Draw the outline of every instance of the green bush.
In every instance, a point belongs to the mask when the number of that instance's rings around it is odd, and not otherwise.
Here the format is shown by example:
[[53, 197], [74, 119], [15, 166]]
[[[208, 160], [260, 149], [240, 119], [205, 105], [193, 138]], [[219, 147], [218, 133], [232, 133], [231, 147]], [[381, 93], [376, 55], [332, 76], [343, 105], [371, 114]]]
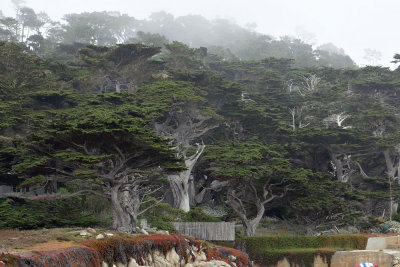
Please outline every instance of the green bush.
[[246, 237], [241, 240], [246, 243], [246, 248], [250, 251], [259, 251], [275, 249], [280, 249], [313, 248], [324, 248], [347, 249], [365, 249], [368, 237], [361, 235], [323, 235], [321, 236], [277, 236], [255, 237]]
[[400, 222], [400, 214], [399, 213], [395, 213], [393, 214], [392, 215], [392, 219], [396, 221]]
[[156, 228], [159, 230], [165, 230], [170, 232], [171, 233], [176, 233], [176, 229], [175, 228], [171, 222], [168, 217], [160, 216], [150, 216], [146, 217], [151, 226]]
[[230, 242], [217, 242], [219, 245], [232, 246], [238, 249], [244, 250], [248, 253], [250, 258], [261, 265], [265, 266], [275, 265], [281, 260], [285, 258], [294, 266], [296, 265], [300, 266], [309, 267], [313, 267], [314, 258], [318, 256], [322, 257], [329, 266], [331, 258], [336, 250], [344, 250], [365, 249], [367, 243], [368, 237], [363, 235], [327, 235], [325, 236], [275, 236], [253, 237], [245, 237], [236, 239], [234, 243]]
[[182, 217], [182, 221], [189, 222], [218, 222], [222, 221], [218, 218], [204, 213], [200, 207], [193, 207], [189, 212], [185, 213]]
[[[152, 227], [155, 227], [160, 230], [167, 230], [172, 233], [177, 232], [171, 222], [217, 222], [221, 220], [214, 216], [208, 215], [203, 212], [201, 208], [197, 207], [193, 208], [187, 213], [182, 210], [172, 208], [168, 203], [162, 203], [148, 210], [143, 216], [150, 223]], [[142, 206], [145, 208], [156, 203], [156, 199], [149, 197], [147, 200], [146, 205]]]
[[0, 200], [0, 229], [11, 228], [27, 229], [60, 227], [77, 226], [96, 226], [100, 221], [91, 214], [82, 212], [80, 199], [76, 199], [60, 200], [49, 202], [42, 202], [22, 200], [16, 200], [8, 199]]

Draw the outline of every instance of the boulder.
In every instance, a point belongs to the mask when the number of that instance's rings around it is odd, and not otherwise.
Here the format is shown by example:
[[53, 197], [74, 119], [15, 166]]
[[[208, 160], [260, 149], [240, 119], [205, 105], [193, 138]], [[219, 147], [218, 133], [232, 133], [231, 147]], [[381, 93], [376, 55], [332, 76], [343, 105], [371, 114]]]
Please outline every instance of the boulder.
[[81, 236], [88, 236], [88, 237], [93, 235], [89, 233], [85, 230], [82, 230], [80, 233]]
[[88, 232], [94, 234], [96, 233], [96, 230], [92, 228], [89, 227], [85, 230]]
[[156, 234], [160, 234], [169, 235], [169, 231], [162, 230], [159, 230], [155, 231]]
[[229, 255], [228, 258], [230, 262], [236, 262], [236, 258], [237, 260], [236, 256], [232, 255]]
[[96, 239], [104, 239], [104, 235], [102, 234], [100, 234], [96, 236]]
[[399, 267], [400, 265], [400, 257], [393, 257], [392, 262], [392, 266], [395, 267]]
[[141, 233], [145, 235], [149, 235], [149, 233], [144, 229], [139, 228], [139, 233]]

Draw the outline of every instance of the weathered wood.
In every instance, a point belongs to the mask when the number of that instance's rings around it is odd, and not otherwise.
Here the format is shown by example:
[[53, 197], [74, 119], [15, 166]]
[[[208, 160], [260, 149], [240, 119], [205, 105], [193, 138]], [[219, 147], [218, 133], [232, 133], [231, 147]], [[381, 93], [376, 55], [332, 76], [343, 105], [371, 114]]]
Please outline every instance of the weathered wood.
[[234, 229], [235, 229], [234, 223], [226, 222], [173, 222], [174, 227], [179, 233], [195, 237], [196, 239], [214, 241], [235, 241], [235, 233]]

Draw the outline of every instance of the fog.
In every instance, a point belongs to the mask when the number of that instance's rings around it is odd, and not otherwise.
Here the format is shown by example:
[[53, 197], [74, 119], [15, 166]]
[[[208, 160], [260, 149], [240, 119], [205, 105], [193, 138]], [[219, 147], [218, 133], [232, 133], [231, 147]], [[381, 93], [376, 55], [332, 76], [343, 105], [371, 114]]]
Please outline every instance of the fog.
[[[400, 37], [395, 29], [400, 2], [395, 0], [355, 0], [351, 1], [341, 0], [258, 0], [236, 1], [220, 0], [216, 1], [206, 0], [197, 1], [189, 0], [149, 0], [145, 1], [129, 0], [70, 0], [66, 1], [54, 0], [26, 0], [25, 5], [33, 8], [36, 12], [43, 11], [50, 15], [52, 19], [60, 20], [64, 14], [97, 11], [119, 11], [139, 19], [147, 18], [154, 12], [163, 10], [176, 16], [192, 15], [199, 14], [209, 19], [226, 18], [234, 21], [240, 25], [268, 35], [279, 36], [290, 35], [301, 38], [317, 46], [326, 43], [330, 42], [343, 49], [361, 67], [369, 62], [364, 59], [366, 49], [376, 50], [382, 53], [382, 59], [376, 63], [385, 66], [389, 66], [394, 54], [400, 52]], [[10, 16], [14, 15], [13, 6], [10, 0], [1, 0], [0, 8], [4, 14]]]

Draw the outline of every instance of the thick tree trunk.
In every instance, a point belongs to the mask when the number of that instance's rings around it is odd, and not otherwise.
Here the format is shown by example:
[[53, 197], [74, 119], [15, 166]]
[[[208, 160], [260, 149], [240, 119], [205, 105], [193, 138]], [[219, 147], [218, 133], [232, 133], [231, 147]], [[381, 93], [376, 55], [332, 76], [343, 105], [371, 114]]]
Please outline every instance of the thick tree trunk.
[[124, 190], [122, 193], [122, 205], [123, 209], [125, 212], [129, 217], [132, 231], [135, 231], [138, 224], [138, 219], [137, 219], [141, 204], [140, 198], [137, 191], [137, 187], [133, 186], [135, 187], [129, 188], [132, 190]]
[[232, 191], [227, 194], [228, 199], [228, 203], [236, 213], [239, 217], [242, 222], [244, 229], [245, 235], [248, 236], [254, 236], [257, 228], [264, 214], [265, 210], [264, 204], [258, 199], [256, 200], [256, 204], [257, 212], [256, 216], [252, 219], [251, 220], [247, 218], [246, 211], [242, 203], [240, 202], [242, 201], [233, 195]]
[[167, 176], [170, 186], [173, 195], [174, 203], [173, 207], [177, 209], [181, 209], [186, 212], [190, 210], [189, 187], [189, 183], [190, 173], [192, 168], [188, 169], [189, 170], [185, 170], [177, 174], [172, 174]]
[[247, 220], [249, 221], [245, 224], [243, 221], [243, 223], [245, 226], [245, 232], [246, 236], [254, 236], [255, 234], [255, 232], [262, 218], [265, 211], [264, 205], [260, 204], [257, 204], [257, 213], [256, 217], [251, 220]]
[[186, 169], [178, 173], [167, 175], [167, 176], [173, 196], [174, 202], [173, 208], [181, 209], [186, 212], [190, 211], [190, 197], [189, 193], [190, 185], [190, 179], [193, 168], [200, 156], [203, 152], [205, 148], [204, 144], [201, 145], [199, 143], [196, 153], [185, 160], [185, 165]]
[[124, 232], [132, 232], [136, 229], [135, 228], [136, 225], [133, 224], [131, 219], [128, 213], [122, 208], [120, 198], [120, 194], [119, 190], [121, 185], [120, 184], [116, 184], [111, 187], [111, 199], [110, 197], [112, 216], [113, 214], [113, 219], [112, 228], [119, 231]]
[[[387, 168], [387, 174], [389, 178], [393, 181], [397, 178], [398, 178], [400, 169], [400, 158], [399, 156], [396, 163], [396, 157], [395, 155], [392, 159], [392, 156], [389, 150], [388, 149], [383, 152]], [[398, 181], [399, 182], [400, 184], [400, 181]], [[397, 177], [396, 175], [397, 173]]]
[[346, 183], [350, 180], [352, 175], [352, 174], [356, 171], [351, 168], [350, 163], [349, 156], [345, 154], [341, 153], [334, 153], [327, 145], [327, 149], [329, 152], [331, 159], [332, 162], [335, 167], [334, 173], [335, 173], [338, 180], [344, 183]]
[[348, 182], [344, 179], [343, 174], [343, 166], [342, 162], [338, 158], [340, 155], [335, 154], [330, 151], [330, 156], [332, 161], [336, 168], [335, 173], [336, 171], [336, 175], [339, 181], [344, 182]]
[[[274, 184], [271, 184], [269, 179], [263, 186], [262, 189], [262, 194], [258, 194], [259, 189], [257, 189], [253, 182], [252, 178], [248, 180], [248, 185], [244, 185], [240, 190], [241, 184], [236, 184], [234, 189], [232, 184], [228, 190], [227, 197], [228, 203], [239, 217], [242, 222], [245, 229], [245, 234], [248, 236], [254, 236], [256, 230], [264, 214], [265, 210], [265, 205], [270, 202], [277, 198], [281, 198], [286, 195], [287, 191], [290, 190], [289, 185], [284, 186], [283, 192], [279, 194], [274, 194], [272, 188], [275, 186], [282, 185], [282, 182]], [[247, 198], [249, 195], [245, 188], [249, 186], [252, 192], [250, 194], [255, 201], [253, 202], [256, 207], [257, 212], [255, 217], [250, 220], [248, 219], [245, 204], [241, 198]], [[242, 192], [237, 193], [234, 191], [238, 189]]]
[[191, 206], [195, 206], [197, 204], [196, 199], [196, 190], [194, 181], [194, 177], [193, 174], [191, 174], [189, 180], [188, 190], [189, 198], [189, 205]]

